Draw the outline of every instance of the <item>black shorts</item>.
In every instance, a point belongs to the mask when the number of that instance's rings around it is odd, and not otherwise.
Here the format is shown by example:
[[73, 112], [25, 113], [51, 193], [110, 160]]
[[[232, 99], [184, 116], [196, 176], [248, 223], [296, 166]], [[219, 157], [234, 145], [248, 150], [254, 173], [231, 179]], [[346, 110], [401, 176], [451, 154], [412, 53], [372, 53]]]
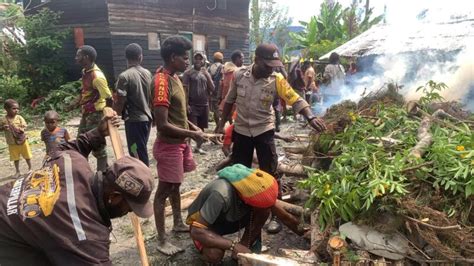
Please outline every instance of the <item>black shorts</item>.
[[195, 106], [191, 105], [190, 108], [189, 121], [197, 126], [202, 129], [208, 128], [209, 114], [209, 107], [207, 106]]
[[254, 137], [249, 137], [238, 133], [234, 130], [232, 134], [233, 146], [231, 158], [234, 164], [239, 163], [251, 168], [253, 157], [254, 149], [256, 149], [257, 156], [259, 164], [259, 168], [264, 171], [279, 179], [279, 174], [277, 173], [278, 157], [276, 150], [274, 139], [274, 135], [275, 131], [273, 129]]
[[209, 101], [210, 107], [210, 111], [213, 112], [219, 112], [219, 107], [218, 100], [216, 99], [210, 99]]

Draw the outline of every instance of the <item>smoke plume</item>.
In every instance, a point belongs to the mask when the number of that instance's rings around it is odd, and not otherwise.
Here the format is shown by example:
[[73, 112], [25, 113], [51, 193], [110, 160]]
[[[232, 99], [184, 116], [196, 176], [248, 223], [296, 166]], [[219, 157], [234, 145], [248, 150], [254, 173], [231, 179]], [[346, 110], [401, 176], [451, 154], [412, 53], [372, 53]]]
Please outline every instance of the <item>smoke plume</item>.
[[[458, 101], [464, 103], [469, 111], [474, 111], [474, 46], [474, 12], [457, 5], [449, 7], [445, 2], [442, 6], [426, 8], [417, 12], [416, 18], [404, 18], [398, 17], [397, 21], [392, 20], [386, 29], [388, 33], [383, 43], [385, 52], [374, 55], [362, 56], [358, 62], [360, 72], [348, 78], [344, 85], [340, 87], [340, 98], [332, 102], [324, 102], [322, 110], [335, 103], [348, 99], [358, 101], [364, 93], [380, 89], [386, 83], [396, 83], [403, 86], [401, 92], [407, 100], [416, 100], [421, 96], [420, 92], [416, 92], [416, 88], [424, 85], [430, 80], [437, 82], [444, 82], [449, 88], [442, 91], [441, 95], [448, 101]], [[471, 29], [466, 30], [457, 23], [462, 22], [462, 26], [466, 25], [466, 20]], [[431, 44], [438, 49], [429, 49]], [[406, 44], [413, 45], [407, 49]], [[441, 27], [444, 31], [440, 32]]]

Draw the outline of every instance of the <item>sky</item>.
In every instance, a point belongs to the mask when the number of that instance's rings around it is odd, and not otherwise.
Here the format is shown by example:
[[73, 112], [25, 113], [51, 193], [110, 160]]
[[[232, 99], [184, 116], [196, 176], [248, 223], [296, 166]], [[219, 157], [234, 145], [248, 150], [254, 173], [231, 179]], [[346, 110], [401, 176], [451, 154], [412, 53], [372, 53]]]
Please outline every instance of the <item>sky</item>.
[[[427, 7], [435, 7], [442, 11], [445, 8], [457, 8], [465, 10], [468, 9], [474, 10], [474, 1], [470, 0], [452, 0], [448, 1], [442, 0], [370, 0], [370, 6], [374, 8], [374, 15], [384, 14], [384, 8], [386, 5], [387, 11], [387, 23], [409, 22], [409, 19], [415, 19], [416, 15], [422, 10]], [[289, 16], [293, 18], [293, 25], [299, 25], [298, 20], [308, 21], [312, 15], [315, 15], [319, 13], [319, 8], [323, 0], [275, 0], [277, 4], [284, 7], [288, 7]], [[348, 7], [353, 0], [338, 0], [344, 7]], [[365, 3], [365, 0], [362, 0], [360, 4], [362, 7]]]

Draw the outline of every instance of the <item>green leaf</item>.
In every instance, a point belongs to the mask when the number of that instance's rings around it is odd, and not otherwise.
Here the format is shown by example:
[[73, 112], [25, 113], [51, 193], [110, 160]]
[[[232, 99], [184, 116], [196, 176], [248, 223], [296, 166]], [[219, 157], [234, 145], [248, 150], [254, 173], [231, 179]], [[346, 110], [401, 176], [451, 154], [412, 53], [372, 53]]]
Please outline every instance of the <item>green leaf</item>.
[[469, 184], [466, 186], [465, 193], [465, 197], [467, 198], [473, 194], [474, 192], [474, 186], [473, 184]]

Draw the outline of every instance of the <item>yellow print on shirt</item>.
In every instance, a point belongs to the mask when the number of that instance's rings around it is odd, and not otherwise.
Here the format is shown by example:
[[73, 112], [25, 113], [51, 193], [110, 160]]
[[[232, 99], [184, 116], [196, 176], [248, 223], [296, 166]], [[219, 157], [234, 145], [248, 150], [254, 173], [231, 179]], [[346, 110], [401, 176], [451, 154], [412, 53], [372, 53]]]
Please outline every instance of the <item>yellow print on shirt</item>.
[[59, 176], [59, 168], [55, 163], [52, 168], [48, 166], [33, 172], [29, 176], [25, 181], [26, 185], [20, 198], [20, 215], [22, 215], [24, 219], [37, 217], [42, 213], [45, 217], [50, 215], [54, 208], [55, 204], [59, 197], [61, 188], [60, 189]]
[[262, 106], [266, 109], [268, 109], [272, 103], [273, 101], [273, 97], [271, 93], [273, 93], [270, 91], [262, 91], [262, 96], [260, 97], [261, 103]]

